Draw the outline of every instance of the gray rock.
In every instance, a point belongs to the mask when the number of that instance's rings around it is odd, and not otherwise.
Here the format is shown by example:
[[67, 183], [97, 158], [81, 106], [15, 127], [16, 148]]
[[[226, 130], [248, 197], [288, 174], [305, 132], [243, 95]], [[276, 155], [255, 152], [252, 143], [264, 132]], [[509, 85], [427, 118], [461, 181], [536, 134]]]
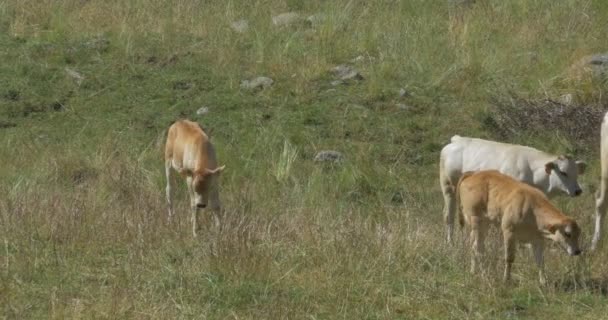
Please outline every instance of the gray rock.
[[412, 109], [412, 107], [408, 105], [402, 103], [398, 103], [397, 105], [396, 103], [396, 107], [400, 110], [404, 111], [408, 111]]
[[265, 89], [269, 87], [273, 84], [274, 81], [271, 78], [267, 77], [261, 76], [255, 78], [251, 80], [243, 80], [239, 86], [243, 89], [251, 90], [258, 89]]
[[209, 108], [205, 106], [204, 106], [200, 108], [196, 111], [197, 116], [198, 115], [204, 115], [208, 113], [209, 112]]
[[241, 19], [243, 20], [240, 20], [232, 22], [230, 26], [235, 32], [240, 33], [245, 33], [249, 28], [249, 24], [247, 20]]
[[83, 43], [83, 46], [88, 49], [92, 49], [100, 52], [104, 52], [107, 51], [110, 45], [110, 41], [105, 37], [101, 35], [99, 35]]
[[575, 78], [581, 79], [588, 76], [597, 77], [608, 77], [608, 53], [600, 54], [585, 56], [570, 67], [569, 73]]
[[331, 85], [334, 86], [338, 86], [344, 84], [344, 81], [342, 80], [335, 80], [331, 82]]
[[335, 76], [339, 79], [344, 81], [353, 80], [361, 80], [365, 79], [363, 77], [357, 70], [350, 66], [346, 65], [342, 64], [344, 65], [339, 65], [333, 68], [332, 71]]
[[595, 55], [591, 56], [588, 64], [591, 68], [594, 76], [603, 76], [608, 75], [608, 54], [597, 54], [599, 55]]
[[363, 62], [365, 59], [366, 58], [362, 55], [360, 55], [350, 60], [351, 63], [356, 63]]
[[285, 12], [287, 13], [282, 13], [273, 17], [272, 18], [272, 23], [276, 26], [280, 27], [283, 26], [287, 26], [295, 23], [302, 19], [301, 18], [299, 14], [294, 12]]
[[77, 85], [81, 85], [85, 78], [83, 75], [76, 71], [67, 67], [64, 68], [66, 69], [64, 69], [67, 74], [76, 81]]
[[563, 95], [558, 98], [558, 102], [559, 102], [565, 105], [572, 105], [574, 101], [574, 98], [572, 94], [568, 93]]
[[311, 15], [306, 18], [306, 21], [310, 26], [315, 27], [319, 26], [322, 23], [326, 20], [326, 16], [322, 13], [316, 13], [318, 14]]
[[314, 161], [317, 162], [331, 162], [336, 163], [341, 162], [345, 159], [344, 158], [343, 154], [337, 151], [331, 150], [323, 150], [325, 151], [321, 151], [315, 156]]
[[448, 5], [451, 6], [469, 6], [475, 3], [475, 1], [473, 0], [448, 0]]
[[405, 88], [401, 88], [399, 91], [399, 97], [402, 98], [406, 98], [411, 96], [411, 95]]

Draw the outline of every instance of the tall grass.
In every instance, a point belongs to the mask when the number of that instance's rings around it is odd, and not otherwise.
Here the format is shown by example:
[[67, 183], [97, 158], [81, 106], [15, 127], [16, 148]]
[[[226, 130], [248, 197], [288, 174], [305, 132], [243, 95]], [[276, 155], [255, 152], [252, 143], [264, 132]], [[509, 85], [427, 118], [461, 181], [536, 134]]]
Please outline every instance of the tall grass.
[[[547, 252], [548, 287], [539, 287], [531, 255], [523, 248], [517, 253], [513, 285], [501, 284], [501, 241], [490, 241], [487, 274], [469, 275], [469, 250], [461, 234], [455, 246], [444, 245], [441, 196], [437, 180], [437, 153], [453, 134], [489, 137], [494, 133], [479, 121], [494, 96], [555, 97], [572, 91], [586, 103], [604, 101], [605, 81], [572, 77], [568, 68], [585, 55], [603, 52], [608, 6], [602, 1], [478, 1], [474, 5], [451, 10], [445, 1], [184, 1], [0, 1], [0, 60], [0, 182], [0, 315], [6, 318], [308, 318], [472, 319], [505, 318], [602, 318], [606, 312], [606, 254], [602, 251], [573, 260], [555, 249]], [[181, 180], [177, 187], [176, 219], [167, 223], [161, 147], [164, 129], [178, 117], [194, 118], [209, 132], [226, 169], [221, 178], [221, 198], [225, 207], [220, 228], [208, 223], [198, 239], [190, 237], [186, 190]], [[599, 169], [596, 153], [591, 152], [589, 173], [581, 178], [586, 195], [577, 199], [556, 199], [557, 205], [582, 224], [584, 245], [592, 229], [593, 189]], [[547, 132], [545, 136], [518, 142], [558, 153], [571, 145], [559, 132]], [[323, 20], [313, 26], [303, 22], [279, 28], [272, 25], [271, 16], [293, 10], [304, 16], [322, 13]], [[345, 62], [359, 69], [365, 80], [334, 87], [329, 69]], [[272, 76], [276, 84], [258, 93], [239, 89], [239, 81], [260, 75]], [[335, 148], [346, 157], [340, 165], [325, 165], [313, 162], [316, 151]], [[246, 18], [251, 28], [243, 34], [232, 31], [230, 22]], [[65, 71], [66, 67], [85, 77], [80, 83]], [[210, 113], [197, 117], [195, 110], [207, 106]], [[398, 97], [399, 88], [405, 88], [410, 96]]]

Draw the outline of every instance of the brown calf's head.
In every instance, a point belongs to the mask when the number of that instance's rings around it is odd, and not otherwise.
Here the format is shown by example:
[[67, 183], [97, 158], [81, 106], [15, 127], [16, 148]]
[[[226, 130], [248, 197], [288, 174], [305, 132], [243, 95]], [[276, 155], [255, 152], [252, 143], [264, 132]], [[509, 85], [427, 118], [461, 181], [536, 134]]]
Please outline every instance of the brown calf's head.
[[194, 197], [195, 195], [194, 203], [197, 208], [205, 208], [209, 200], [209, 195], [213, 192], [217, 192], [218, 184], [218, 180], [220, 173], [224, 170], [225, 166], [221, 166], [214, 169], [209, 169], [207, 168], [201, 171], [194, 172], [192, 182], [192, 187], [194, 191]]
[[574, 220], [567, 219], [562, 223], [549, 225], [546, 229], [548, 232], [548, 238], [549, 238], [557, 243], [568, 252], [569, 255], [578, 255], [582, 252], [578, 245], [580, 234], [580, 228]]

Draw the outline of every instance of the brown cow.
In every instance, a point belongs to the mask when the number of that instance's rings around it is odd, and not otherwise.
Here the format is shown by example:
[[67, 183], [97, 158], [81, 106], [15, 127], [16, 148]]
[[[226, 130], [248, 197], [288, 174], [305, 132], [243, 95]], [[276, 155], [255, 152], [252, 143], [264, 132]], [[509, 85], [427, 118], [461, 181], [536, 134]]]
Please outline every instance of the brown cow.
[[168, 205], [168, 214], [170, 220], [173, 214], [172, 187], [172, 168], [185, 178], [190, 197], [190, 201], [192, 212], [193, 236], [196, 236], [199, 229], [198, 222], [198, 210], [207, 207], [208, 201], [214, 213], [216, 224], [218, 223], [218, 215], [221, 205], [219, 198], [219, 175], [225, 166], [218, 167], [215, 152], [209, 138], [196, 122], [185, 120], [178, 120], [169, 127], [165, 149], [165, 169], [167, 181], [166, 194]]
[[530, 243], [533, 249], [536, 263], [539, 269], [539, 276], [541, 284], [546, 282], [543, 267], [544, 238], [554, 241], [567, 251], [569, 255], [579, 255], [581, 251], [578, 245], [580, 229], [574, 220], [564, 215], [561, 211], [551, 204], [544, 193], [535, 188], [501, 173], [495, 169], [475, 172], [466, 172], [460, 179], [457, 186], [457, 193], [460, 204], [460, 220], [461, 226], [465, 221], [471, 228], [471, 240], [474, 251], [471, 262], [471, 272], [475, 273], [477, 264], [484, 250], [484, 239], [490, 224], [499, 225], [503, 235], [505, 259], [504, 281], [510, 280], [511, 266], [513, 262], [516, 248], [516, 242]]

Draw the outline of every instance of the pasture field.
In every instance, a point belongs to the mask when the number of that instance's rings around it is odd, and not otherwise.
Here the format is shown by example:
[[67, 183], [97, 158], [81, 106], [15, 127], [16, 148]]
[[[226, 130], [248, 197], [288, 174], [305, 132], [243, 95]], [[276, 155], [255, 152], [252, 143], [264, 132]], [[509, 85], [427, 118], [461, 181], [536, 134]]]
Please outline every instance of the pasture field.
[[[531, 252], [521, 247], [515, 259], [513, 284], [502, 284], [502, 250], [498, 240], [489, 244], [487, 274], [469, 275], [469, 251], [459, 230], [454, 246], [446, 246], [438, 174], [439, 151], [454, 133], [529, 145], [555, 153], [572, 153], [588, 162], [588, 171], [580, 179], [585, 194], [575, 199], [560, 197], [553, 201], [583, 227], [583, 250], [590, 245], [594, 215], [594, 193], [599, 181], [599, 114], [608, 107], [606, 74], [594, 75], [576, 63], [586, 56], [608, 52], [608, 2], [601, 0], [479, 0], [473, 5], [450, 6], [445, 0], [362, 1], [234, 0], [0, 0], [0, 319], [88, 319], [93, 318], [178, 319], [603, 319], [608, 317], [608, 243], [597, 252], [572, 258], [556, 248], [546, 251], [547, 287], [539, 286]], [[185, 186], [178, 182], [175, 221], [167, 224], [162, 154], [163, 132], [176, 118], [196, 119], [209, 131], [223, 165], [221, 196], [225, 211], [221, 228], [207, 227], [197, 239], [192, 239]], [[347, 63], [359, 71], [364, 78], [333, 86], [331, 68]], [[320, 18], [311, 23], [302, 19], [286, 26], [274, 26], [271, 18], [287, 11]], [[275, 81], [268, 89], [253, 91], [240, 88], [241, 80], [266, 75]], [[312, 161], [320, 150], [338, 150], [345, 160], [335, 165]], [[547, 110], [552, 120], [527, 115], [526, 107]], [[241, 33], [232, 29], [231, 22], [247, 19], [249, 29]], [[203, 116], [196, 113], [201, 106], [209, 109]], [[560, 103], [569, 94], [571, 105]]]

